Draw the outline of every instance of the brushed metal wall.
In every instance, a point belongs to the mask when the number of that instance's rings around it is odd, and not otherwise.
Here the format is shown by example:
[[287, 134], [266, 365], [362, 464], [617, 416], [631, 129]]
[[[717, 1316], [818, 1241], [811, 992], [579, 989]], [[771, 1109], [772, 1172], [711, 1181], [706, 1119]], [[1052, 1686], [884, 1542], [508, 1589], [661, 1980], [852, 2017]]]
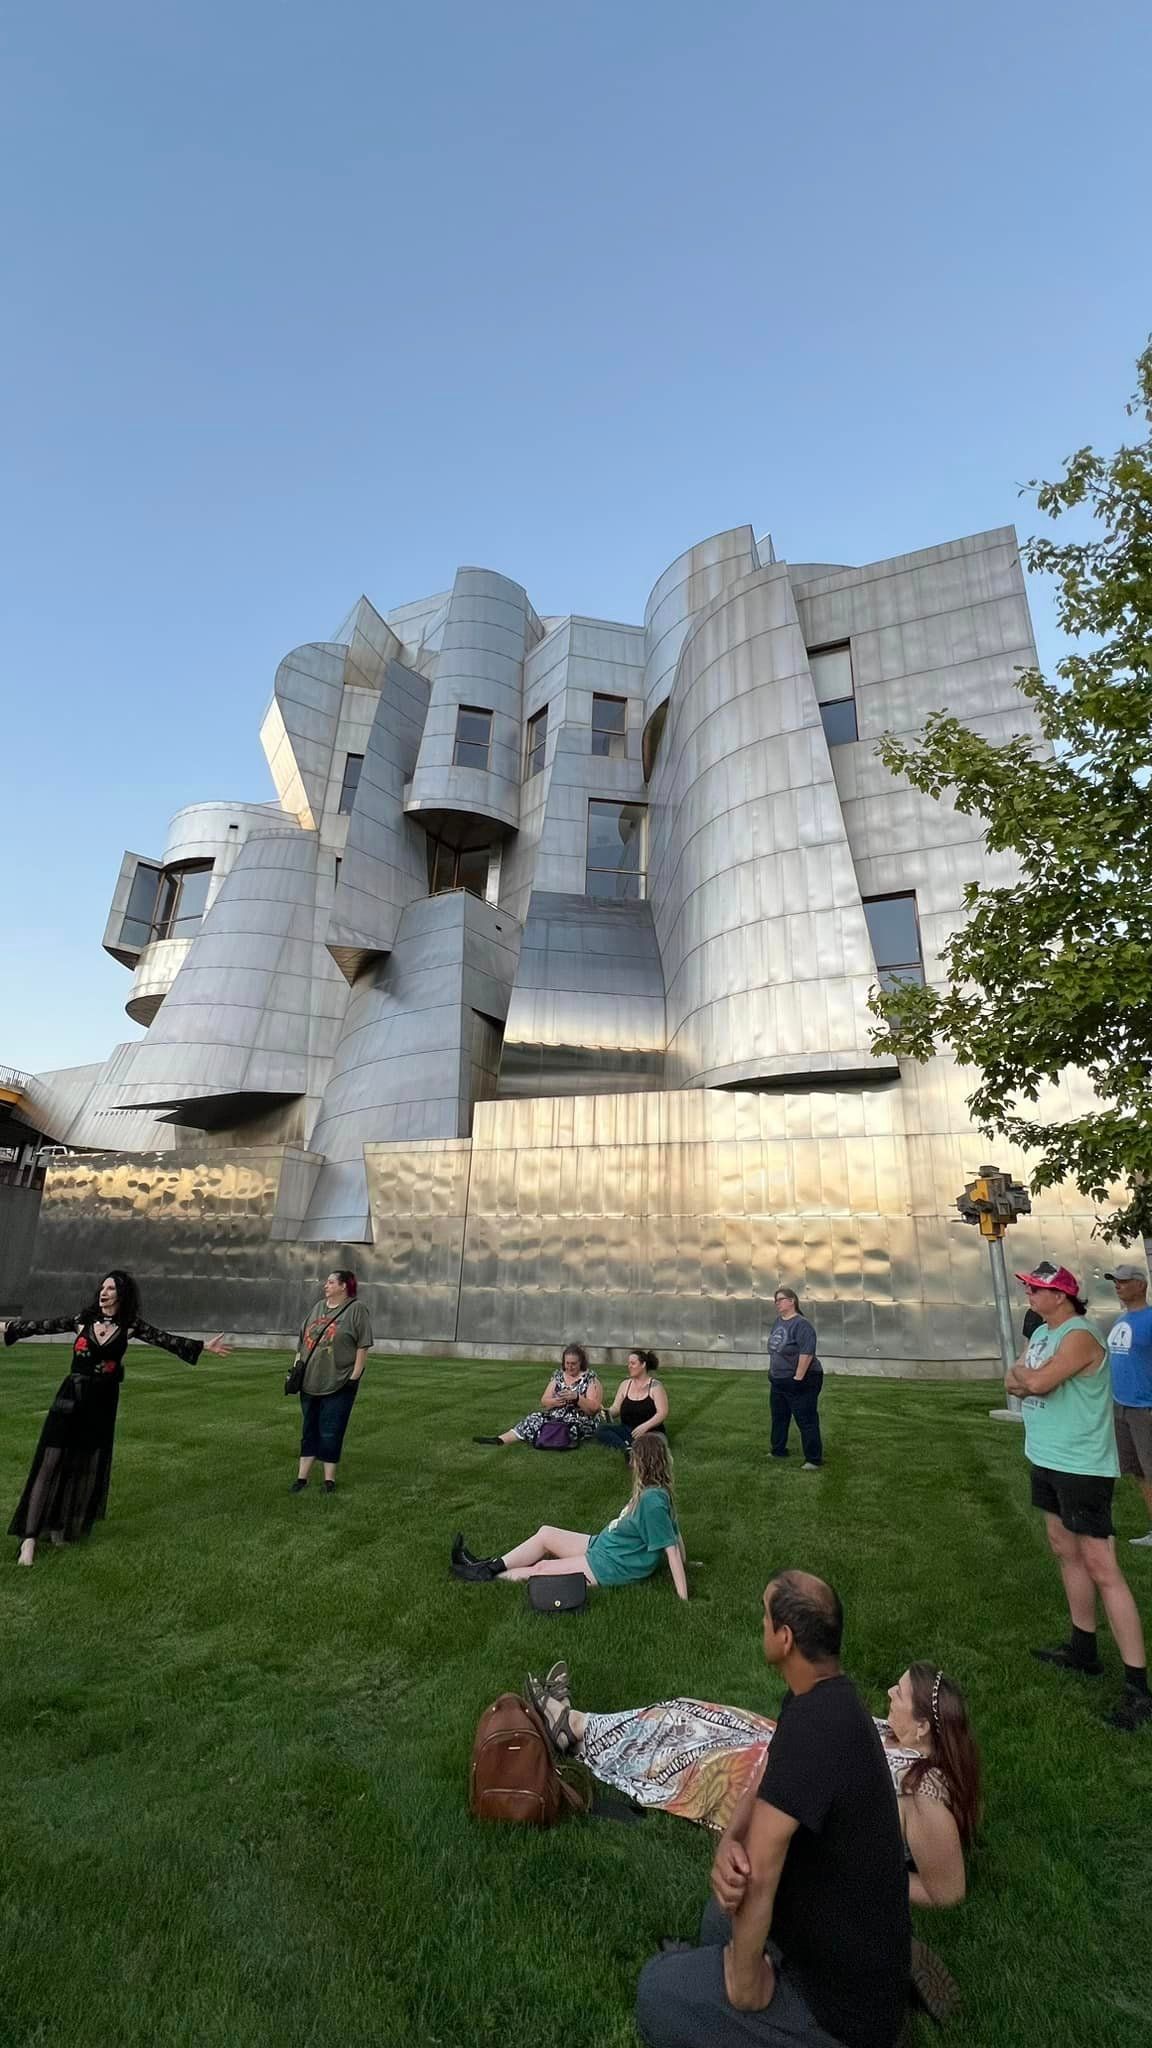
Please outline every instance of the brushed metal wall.
[[[598, 1356], [652, 1343], [670, 1363], [763, 1364], [776, 1284], [794, 1285], [819, 1331], [821, 1355], [831, 1370], [902, 1376], [987, 1376], [999, 1366], [986, 1248], [951, 1206], [977, 1159], [967, 1129], [910, 1136], [906, 1121], [962, 1121], [962, 1077], [940, 1071], [922, 1095], [895, 1084], [874, 1089], [742, 1094], [702, 1090], [477, 1102], [472, 1138], [369, 1144], [364, 1150], [374, 1243], [300, 1243], [298, 1232], [318, 1158], [291, 1147], [224, 1152], [193, 1161], [156, 1155], [73, 1157], [50, 1167], [25, 1312], [49, 1313], [82, 1301], [104, 1269], [127, 1264], [143, 1283], [151, 1317], [190, 1331], [224, 1328], [252, 1338], [293, 1331], [331, 1264], [355, 1266], [382, 1346], [436, 1355], [545, 1356], [576, 1336]], [[1094, 1217], [1073, 1190], [1055, 1190], [1012, 1235], [1009, 1254], [1018, 1266], [1048, 1255], [1071, 1264], [1104, 1310], [1106, 1250], [1092, 1235]], [[1058, 1106], [1074, 1113], [1071, 1091]]]

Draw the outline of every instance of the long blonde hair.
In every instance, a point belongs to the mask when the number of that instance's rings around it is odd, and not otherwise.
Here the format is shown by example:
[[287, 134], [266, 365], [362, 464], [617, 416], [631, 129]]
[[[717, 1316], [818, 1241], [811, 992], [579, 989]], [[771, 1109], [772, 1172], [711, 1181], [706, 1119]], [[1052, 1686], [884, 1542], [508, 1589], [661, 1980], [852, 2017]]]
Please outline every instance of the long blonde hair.
[[671, 1453], [666, 1440], [658, 1431], [633, 1438], [630, 1448], [630, 1458], [633, 1484], [628, 1510], [634, 1509], [642, 1491], [661, 1486], [668, 1492], [674, 1518], [676, 1511]]

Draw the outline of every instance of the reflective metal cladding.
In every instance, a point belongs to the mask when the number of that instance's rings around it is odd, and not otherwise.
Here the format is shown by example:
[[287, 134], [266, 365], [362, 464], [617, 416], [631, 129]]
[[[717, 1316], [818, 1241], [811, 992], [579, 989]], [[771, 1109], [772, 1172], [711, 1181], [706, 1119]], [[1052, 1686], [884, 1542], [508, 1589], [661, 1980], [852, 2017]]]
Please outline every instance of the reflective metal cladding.
[[[980, 1151], [951, 1062], [904, 1068], [871, 1055], [868, 994], [877, 981], [937, 976], [969, 882], [1011, 877], [968, 818], [891, 777], [875, 755], [881, 733], [915, 731], [933, 709], [958, 704], [977, 731], [1039, 735], [1015, 674], [1036, 659], [1014, 531], [1003, 528], [864, 567], [782, 561], [744, 525], [690, 546], [657, 580], [639, 624], [539, 615], [520, 584], [486, 569], [460, 568], [450, 589], [382, 613], [361, 597], [332, 638], [297, 648], [279, 666], [261, 732], [276, 800], [194, 804], [177, 815], [162, 852], [124, 856], [103, 944], [133, 974], [126, 1009], [147, 1031], [94, 1068], [36, 1077], [29, 1091], [43, 1135], [74, 1150], [50, 1171], [26, 1304], [68, 1299], [101, 1263], [138, 1266], [160, 1319], [263, 1335], [291, 1330], [316, 1268], [339, 1251], [359, 1268], [383, 1340], [396, 1348], [537, 1354], [576, 1334], [603, 1351], [648, 1341], [680, 1358], [752, 1362], [763, 1356], [777, 1281], [798, 1286], [834, 1369], [909, 1372], [988, 1371], [997, 1347], [980, 1248], [953, 1220], [952, 1202]], [[1059, 1190], [1021, 1227], [1019, 1252], [1097, 1264], [1083, 1203]]]

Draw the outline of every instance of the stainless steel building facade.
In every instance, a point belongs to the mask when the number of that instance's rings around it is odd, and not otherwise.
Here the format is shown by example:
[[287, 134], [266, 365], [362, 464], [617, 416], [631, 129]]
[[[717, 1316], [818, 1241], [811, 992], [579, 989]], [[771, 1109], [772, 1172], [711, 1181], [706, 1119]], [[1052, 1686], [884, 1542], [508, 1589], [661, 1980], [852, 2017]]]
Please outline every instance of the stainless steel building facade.
[[[782, 562], [744, 526], [690, 548], [656, 581], [641, 625], [537, 614], [523, 588], [498, 573], [464, 567], [448, 592], [382, 614], [362, 598], [331, 640], [299, 647], [281, 663], [261, 730], [276, 801], [197, 804], [177, 814], [163, 850], [124, 856], [103, 944], [131, 974], [127, 1013], [147, 1030], [98, 1067], [31, 1080], [22, 1114], [43, 1136], [74, 1149], [50, 1168], [25, 1305], [68, 1299], [101, 1267], [124, 1262], [148, 1277], [150, 1305], [172, 1323], [262, 1336], [292, 1330], [319, 1269], [350, 1262], [359, 1269], [380, 1338], [397, 1348], [534, 1356], [577, 1334], [600, 1353], [643, 1341], [684, 1359], [755, 1363], [763, 1355], [775, 1284], [788, 1281], [812, 1308], [830, 1366], [891, 1373], [988, 1371], [996, 1346], [982, 1247], [951, 1206], [986, 1147], [969, 1129], [962, 1078], [946, 1060], [904, 1070], [871, 1055], [868, 993], [879, 978], [935, 975], [969, 881], [1011, 876], [968, 819], [889, 776], [874, 752], [883, 731], [911, 732], [943, 705], [989, 736], [1035, 730], [1015, 673], [1036, 658], [1014, 532], [1004, 528], [860, 568]], [[1091, 1216], [1075, 1195], [1053, 1195], [1017, 1235], [1022, 1258], [1050, 1246], [1092, 1268]]]

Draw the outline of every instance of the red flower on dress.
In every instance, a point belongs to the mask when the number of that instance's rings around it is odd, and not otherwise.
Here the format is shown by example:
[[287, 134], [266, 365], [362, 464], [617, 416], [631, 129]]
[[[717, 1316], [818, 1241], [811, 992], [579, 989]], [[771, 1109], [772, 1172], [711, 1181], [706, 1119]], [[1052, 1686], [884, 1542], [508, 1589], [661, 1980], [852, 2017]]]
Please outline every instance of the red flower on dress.
[[86, 1338], [81, 1335], [75, 1340], [74, 1349], [75, 1353], [80, 1354], [86, 1353], [89, 1347]]
[[116, 1370], [116, 1360], [108, 1360], [104, 1362], [102, 1369], [104, 1373], [114, 1373]]

